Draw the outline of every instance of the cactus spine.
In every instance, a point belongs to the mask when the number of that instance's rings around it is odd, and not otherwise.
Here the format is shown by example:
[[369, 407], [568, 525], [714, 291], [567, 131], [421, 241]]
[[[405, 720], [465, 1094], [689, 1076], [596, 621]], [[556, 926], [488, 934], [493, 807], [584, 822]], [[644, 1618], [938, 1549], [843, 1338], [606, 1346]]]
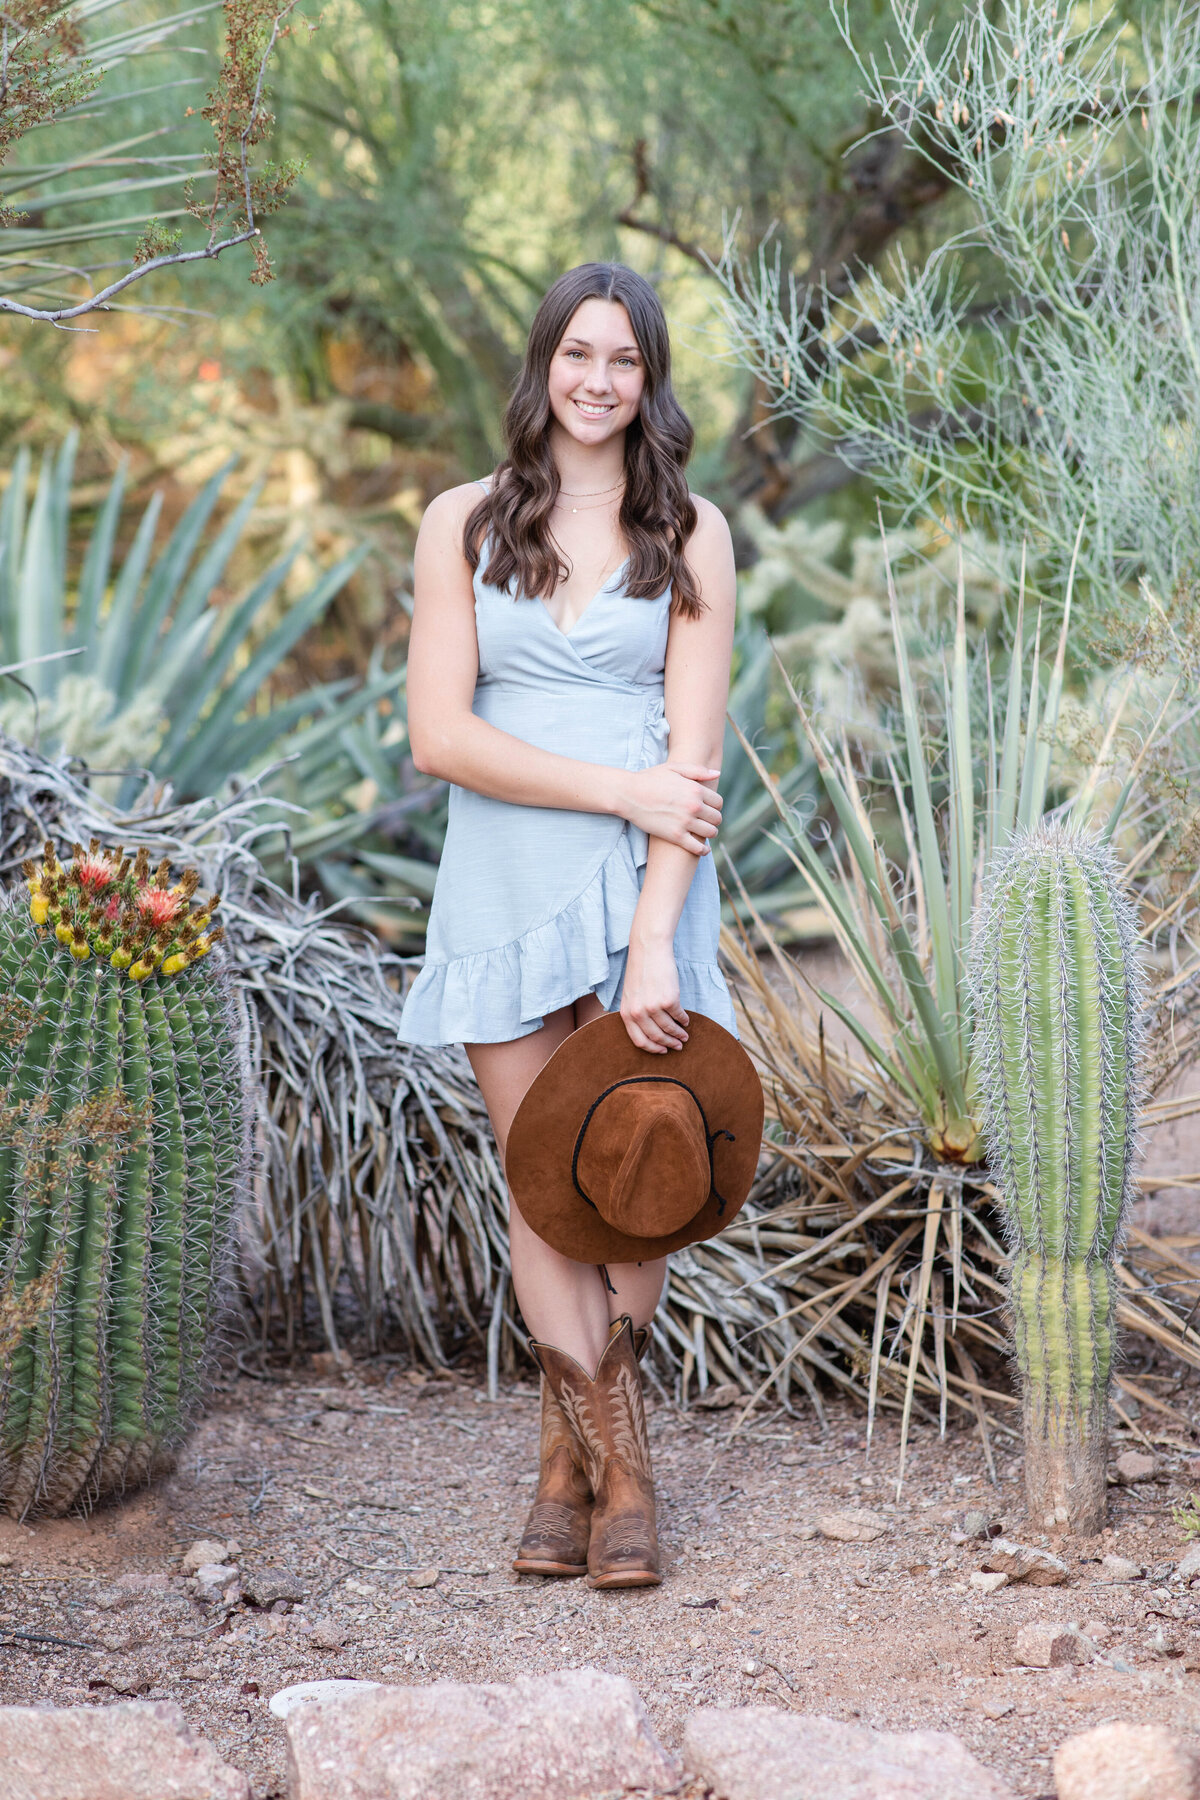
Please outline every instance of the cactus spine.
[[28, 895], [9, 895], [0, 917], [0, 1501], [10, 1514], [61, 1513], [148, 1479], [170, 1463], [200, 1404], [235, 1213], [249, 1183], [249, 1087], [227, 972], [210, 953], [222, 934], [210, 926], [216, 898], [194, 906], [195, 870], [172, 886], [167, 862], [151, 872], [146, 854], [101, 853], [96, 840], [65, 869], [48, 843], [40, 867], [26, 863]]
[[1031, 1517], [1046, 1528], [1090, 1535], [1102, 1529], [1105, 1513], [1106, 1402], [1114, 1351], [1114, 1255], [1131, 1192], [1140, 1086], [1142, 985], [1133, 917], [1107, 846], [1068, 827], [1041, 825], [1019, 835], [996, 858], [975, 935], [976, 1046], [991, 1171], [1003, 1197], [1011, 1254], [1011, 1317], [1023, 1402], [1026, 1492]]

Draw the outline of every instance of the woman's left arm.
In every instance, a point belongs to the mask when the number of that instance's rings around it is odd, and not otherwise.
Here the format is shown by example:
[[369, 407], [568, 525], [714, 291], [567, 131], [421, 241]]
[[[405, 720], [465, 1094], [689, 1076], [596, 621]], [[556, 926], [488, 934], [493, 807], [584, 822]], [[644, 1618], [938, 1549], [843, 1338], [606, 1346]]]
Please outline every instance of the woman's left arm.
[[[670, 728], [668, 763], [688, 763], [716, 769], [720, 766], [731, 663], [736, 597], [736, 578], [730, 531], [721, 511], [711, 503], [696, 496], [698, 521], [684, 552], [699, 588], [704, 609], [695, 620], [677, 611], [671, 615], [664, 671], [664, 706]], [[631, 1039], [638, 1048], [663, 1053], [686, 1042], [688, 1016], [681, 1006], [673, 939], [699, 858], [664, 839], [651, 837], [642, 890], [632, 925], [620, 1011]]]

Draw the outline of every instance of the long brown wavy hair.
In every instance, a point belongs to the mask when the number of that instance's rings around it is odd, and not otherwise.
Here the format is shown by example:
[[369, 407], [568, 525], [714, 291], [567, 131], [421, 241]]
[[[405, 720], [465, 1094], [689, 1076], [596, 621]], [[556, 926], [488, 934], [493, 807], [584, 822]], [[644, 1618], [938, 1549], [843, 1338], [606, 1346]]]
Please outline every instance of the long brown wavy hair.
[[469, 515], [464, 528], [464, 553], [473, 571], [478, 568], [485, 536], [492, 534], [485, 579], [503, 589], [515, 578], [518, 595], [549, 598], [570, 572], [551, 537], [549, 519], [561, 483], [549, 443], [548, 374], [551, 360], [577, 307], [590, 297], [619, 302], [627, 309], [646, 372], [639, 412], [625, 433], [625, 487], [619, 515], [620, 528], [630, 551], [624, 590], [633, 598], [658, 598], [671, 586], [673, 607], [694, 618], [703, 610], [697, 583], [684, 558], [684, 548], [698, 520], [684, 474], [695, 434], [671, 387], [669, 331], [658, 295], [644, 278], [623, 264], [594, 262], [577, 266], [560, 276], [541, 300], [530, 330], [525, 359], [503, 419], [506, 454], [487, 493]]

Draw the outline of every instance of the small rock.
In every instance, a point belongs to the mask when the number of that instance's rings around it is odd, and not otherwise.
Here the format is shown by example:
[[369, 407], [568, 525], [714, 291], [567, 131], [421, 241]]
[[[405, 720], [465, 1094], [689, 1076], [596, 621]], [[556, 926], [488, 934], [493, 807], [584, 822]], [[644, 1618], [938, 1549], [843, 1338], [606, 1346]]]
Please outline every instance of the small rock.
[[1180, 1560], [1175, 1571], [1176, 1578], [1190, 1583], [1200, 1576], [1200, 1541], [1196, 1541], [1187, 1548]]
[[0, 1707], [0, 1762], [5, 1800], [128, 1800], [251, 1800], [247, 1776], [223, 1762], [215, 1746], [192, 1733], [177, 1703], [158, 1701], [75, 1707]]
[[865, 1509], [848, 1509], [820, 1516], [816, 1522], [820, 1535], [828, 1539], [841, 1542], [869, 1543], [887, 1534], [891, 1529], [889, 1521], [883, 1516]]
[[1141, 1579], [1144, 1572], [1142, 1565], [1124, 1557], [1114, 1554], [1108, 1554], [1102, 1560], [1102, 1567], [1108, 1580], [1118, 1582], [1133, 1582]]
[[154, 1683], [154, 1677], [150, 1671], [138, 1664], [110, 1670], [104, 1684], [114, 1692], [125, 1696], [134, 1697], [148, 1693]]
[[709, 1388], [692, 1402], [693, 1410], [723, 1410], [734, 1406], [743, 1396], [741, 1391], [734, 1383], [723, 1383]]
[[323, 1617], [313, 1621], [312, 1630], [307, 1634], [307, 1641], [315, 1650], [338, 1650], [346, 1643], [346, 1634], [342, 1627], [333, 1618]]
[[1097, 1619], [1089, 1619], [1084, 1622], [1081, 1628], [1082, 1634], [1098, 1646], [1102, 1646], [1111, 1641], [1113, 1634], [1111, 1626], [1105, 1621]]
[[471, 1685], [442, 1681], [433, 1685], [380, 1687], [314, 1705], [298, 1705], [286, 1718], [290, 1800], [378, 1800], [385, 1795], [420, 1797], [425, 1800], [554, 1800], [569, 1793], [573, 1800], [596, 1800], [629, 1790], [676, 1791], [683, 1771], [658, 1742], [642, 1701], [628, 1681], [590, 1668], [497, 1684]]
[[986, 1594], [994, 1593], [1000, 1588], [1008, 1584], [1009, 1578], [1007, 1574], [1001, 1571], [987, 1571], [977, 1570], [971, 1572], [968, 1578], [969, 1586]]
[[437, 1566], [413, 1571], [408, 1574], [406, 1584], [409, 1588], [418, 1589], [428, 1589], [436, 1586], [440, 1576], [440, 1570]]
[[1054, 1754], [1054, 1774], [1058, 1800], [1200, 1800], [1200, 1753], [1193, 1743], [1162, 1726], [1116, 1722], [1101, 1725], [1068, 1739]]
[[193, 1578], [194, 1590], [201, 1599], [209, 1601], [235, 1598], [238, 1587], [238, 1571], [235, 1566], [223, 1563], [201, 1564], [196, 1570]]
[[1001, 1537], [993, 1540], [983, 1566], [986, 1571], [1005, 1573], [1012, 1582], [1027, 1582], [1035, 1586], [1060, 1584], [1068, 1579], [1069, 1571], [1066, 1563], [1049, 1552], [1035, 1547], [1020, 1545], [1011, 1540]]
[[796, 1538], [805, 1541], [809, 1541], [815, 1538], [818, 1534], [817, 1527], [812, 1524], [802, 1524], [796, 1528], [793, 1534]]
[[340, 1348], [336, 1350], [313, 1353], [311, 1360], [313, 1372], [319, 1377], [350, 1374], [353, 1369], [353, 1359], [347, 1350]]
[[306, 1583], [283, 1568], [271, 1568], [247, 1572], [242, 1578], [242, 1596], [252, 1604], [262, 1608], [268, 1608], [280, 1601], [294, 1603], [304, 1600], [307, 1590]]
[[102, 1611], [114, 1611], [130, 1606], [146, 1595], [170, 1591], [170, 1578], [166, 1573], [130, 1571], [122, 1574], [109, 1586], [93, 1591], [90, 1603]]
[[987, 1719], [997, 1721], [1011, 1714], [1014, 1710], [1015, 1703], [1010, 1699], [999, 1697], [986, 1698], [981, 1704], [980, 1710]]
[[1002, 1525], [994, 1516], [980, 1509], [971, 1509], [964, 1515], [963, 1530], [968, 1538], [981, 1539], [992, 1539], [1002, 1535]]
[[1124, 1486], [1155, 1479], [1158, 1472], [1158, 1462], [1154, 1456], [1137, 1450], [1126, 1450], [1117, 1457], [1114, 1466], [1118, 1482]]
[[1048, 1620], [1038, 1620], [1024, 1625], [1017, 1632], [1015, 1646], [1015, 1660], [1021, 1667], [1048, 1668], [1089, 1662], [1092, 1656], [1092, 1647], [1085, 1642], [1077, 1631]]
[[294, 1684], [276, 1692], [268, 1702], [270, 1712], [277, 1717], [285, 1719], [295, 1707], [327, 1701], [379, 1687], [381, 1683], [343, 1679], [325, 1679]]
[[686, 1720], [683, 1749], [685, 1765], [724, 1800], [1013, 1800], [1012, 1790], [977, 1760], [954, 1734], [936, 1731], [897, 1733], [877, 1731], [818, 1715], [784, 1714], [770, 1707], [699, 1709]]
[[203, 1565], [222, 1564], [227, 1558], [227, 1546], [224, 1541], [202, 1539], [193, 1542], [184, 1555], [182, 1563], [182, 1570], [185, 1575], [193, 1575]]
[[1181, 1645], [1176, 1632], [1165, 1629], [1162, 1622], [1158, 1622], [1146, 1641], [1146, 1648], [1149, 1653], [1159, 1658], [1168, 1658], [1180, 1655]]

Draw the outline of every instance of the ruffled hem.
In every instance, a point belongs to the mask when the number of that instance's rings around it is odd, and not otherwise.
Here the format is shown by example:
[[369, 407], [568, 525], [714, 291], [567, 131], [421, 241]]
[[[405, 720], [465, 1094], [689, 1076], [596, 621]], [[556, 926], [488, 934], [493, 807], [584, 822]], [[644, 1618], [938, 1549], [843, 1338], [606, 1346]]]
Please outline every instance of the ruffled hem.
[[[442, 962], [426, 961], [405, 999], [398, 1031], [400, 1042], [431, 1047], [511, 1041], [538, 1030], [548, 1014], [593, 991], [607, 1011], [618, 1001], [633, 918], [640, 896], [639, 870], [627, 831], [584, 890], [552, 919], [504, 945]], [[682, 1005], [716, 1020], [736, 1035], [733, 1006], [717, 963], [678, 961]]]

